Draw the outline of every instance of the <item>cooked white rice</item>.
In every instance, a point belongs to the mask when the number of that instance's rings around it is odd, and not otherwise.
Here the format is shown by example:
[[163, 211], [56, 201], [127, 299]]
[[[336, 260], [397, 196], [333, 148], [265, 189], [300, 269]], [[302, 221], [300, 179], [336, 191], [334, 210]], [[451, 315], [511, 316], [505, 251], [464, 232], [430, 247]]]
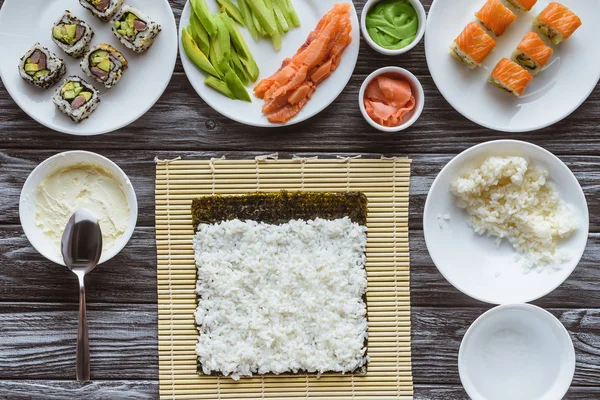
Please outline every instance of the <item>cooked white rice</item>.
[[574, 215], [570, 208], [562, 203], [553, 184], [548, 181], [549, 172], [544, 169], [530, 164], [527, 159], [520, 157], [490, 157], [478, 168], [453, 182], [452, 191], [458, 197], [458, 206], [465, 209], [469, 215], [468, 222], [477, 234], [497, 237], [499, 241], [506, 238], [520, 254], [524, 256], [527, 267], [546, 264], [557, 264], [569, 259], [559, 248], [561, 240], [570, 236], [577, 228]]
[[367, 327], [366, 306], [363, 299], [367, 286], [367, 280], [365, 268], [366, 228], [344, 218], [332, 221], [320, 219], [312, 221], [295, 220], [280, 225], [234, 220], [216, 224], [201, 224], [194, 239], [195, 258], [198, 269], [196, 322], [199, 330], [199, 339], [196, 350], [204, 374], [221, 373], [234, 379], [255, 374], [302, 372], [314, 373], [355, 371], [367, 363], [366, 349]]

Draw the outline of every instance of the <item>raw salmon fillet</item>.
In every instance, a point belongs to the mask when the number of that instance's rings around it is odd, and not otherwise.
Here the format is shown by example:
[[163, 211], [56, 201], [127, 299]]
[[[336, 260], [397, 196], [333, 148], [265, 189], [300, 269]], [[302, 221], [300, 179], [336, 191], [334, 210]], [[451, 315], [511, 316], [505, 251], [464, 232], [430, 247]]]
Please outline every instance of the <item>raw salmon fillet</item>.
[[309, 100], [319, 84], [332, 74], [338, 66], [344, 51], [351, 42], [352, 23], [351, 22], [350, 5], [346, 3], [337, 3], [319, 22], [314, 31], [310, 33], [306, 41], [297, 51], [293, 57], [285, 59], [279, 70], [270, 77], [262, 80], [254, 87], [254, 94], [265, 101], [262, 111], [266, 114], [269, 121], [275, 123], [285, 123], [299, 113]]
[[567, 7], [557, 2], [551, 2], [540, 14], [537, 18], [538, 22], [547, 25], [562, 35], [562, 39], [563, 41], [569, 38], [582, 24], [581, 19]]
[[503, 57], [499, 62], [490, 76], [502, 84], [513, 91], [519, 96], [523, 94], [526, 88], [534, 78], [529, 72], [513, 61]]
[[481, 22], [485, 26], [490, 30], [493, 31], [496, 36], [501, 36], [512, 23], [518, 17], [499, 0], [487, 0], [484, 5], [475, 15]]
[[478, 64], [482, 62], [496, 46], [495, 40], [487, 34], [483, 28], [477, 22], [470, 22], [454, 41], [460, 49], [470, 57]]
[[540, 65], [540, 67], [544, 67], [548, 62], [553, 53], [553, 49], [545, 44], [538, 34], [533, 32], [528, 32], [517, 47], [518, 50], [524, 52], [532, 59]]
[[514, 4], [519, 6], [525, 10], [526, 11], [530, 11], [534, 7], [538, 0], [509, 0], [509, 2], [514, 3]]

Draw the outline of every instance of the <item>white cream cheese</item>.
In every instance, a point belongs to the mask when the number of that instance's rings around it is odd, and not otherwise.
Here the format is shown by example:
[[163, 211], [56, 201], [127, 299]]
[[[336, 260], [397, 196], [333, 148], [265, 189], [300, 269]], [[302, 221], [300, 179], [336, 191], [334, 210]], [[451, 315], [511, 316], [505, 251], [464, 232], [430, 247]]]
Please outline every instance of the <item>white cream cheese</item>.
[[126, 232], [130, 213], [130, 208], [124, 190], [116, 177], [110, 172], [96, 165], [83, 163], [59, 169], [51, 174], [38, 186], [35, 212], [36, 224], [60, 252], [60, 244], [63, 232], [70, 217], [79, 209], [86, 208], [94, 213], [100, 224], [103, 237], [103, 252], [113, 247], [118, 238]]

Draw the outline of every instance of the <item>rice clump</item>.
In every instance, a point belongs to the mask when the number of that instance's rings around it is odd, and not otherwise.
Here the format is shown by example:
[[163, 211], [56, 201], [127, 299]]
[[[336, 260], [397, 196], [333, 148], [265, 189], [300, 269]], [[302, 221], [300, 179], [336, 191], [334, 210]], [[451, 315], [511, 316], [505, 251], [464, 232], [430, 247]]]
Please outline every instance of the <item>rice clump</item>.
[[353, 372], [366, 365], [367, 311], [363, 297], [366, 292], [367, 280], [365, 268], [366, 228], [346, 218], [331, 221], [317, 218], [313, 221], [293, 220], [280, 226], [250, 221], [231, 220], [215, 224], [200, 224], [194, 239], [195, 258], [198, 269], [197, 293], [198, 307], [195, 315], [199, 334], [196, 350], [203, 374], [221, 373], [234, 379], [255, 374], [302, 372], [312, 373], [337, 372]]
[[458, 199], [458, 206], [465, 209], [469, 215], [468, 222], [477, 234], [497, 237], [499, 242], [506, 238], [524, 258], [524, 266], [531, 267], [547, 264], [559, 264], [569, 259], [559, 248], [560, 241], [568, 237], [578, 228], [572, 210], [562, 203], [555, 187], [548, 179], [549, 174], [547, 170], [530, 164], [527, 159], [520, 157], [502, 157], [494, 156], [487, 159], [480, 167], [457, 179], [451, 186], [451, 190]]

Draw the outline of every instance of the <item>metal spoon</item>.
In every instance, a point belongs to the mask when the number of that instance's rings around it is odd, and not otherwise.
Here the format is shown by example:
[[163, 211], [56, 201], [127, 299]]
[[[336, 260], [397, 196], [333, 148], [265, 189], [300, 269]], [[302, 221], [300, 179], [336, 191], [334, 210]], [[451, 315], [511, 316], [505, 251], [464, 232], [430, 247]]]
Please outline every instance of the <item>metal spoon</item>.
[[102, 251], [102, 234], [98, 221], [92, 212], [85, 208], [74, 213], [68, 222], [62, 237], [61, 249], [65, 265], [78, 276], [80, 292], [79, 309], [79, 324], [77, 340], [76, 363], [76, 376], [78, 381], [85, 382], [90, 381], [90, 363], [85, 289], [84, 282], [84, 277], [96, 267], [100, 259]]

